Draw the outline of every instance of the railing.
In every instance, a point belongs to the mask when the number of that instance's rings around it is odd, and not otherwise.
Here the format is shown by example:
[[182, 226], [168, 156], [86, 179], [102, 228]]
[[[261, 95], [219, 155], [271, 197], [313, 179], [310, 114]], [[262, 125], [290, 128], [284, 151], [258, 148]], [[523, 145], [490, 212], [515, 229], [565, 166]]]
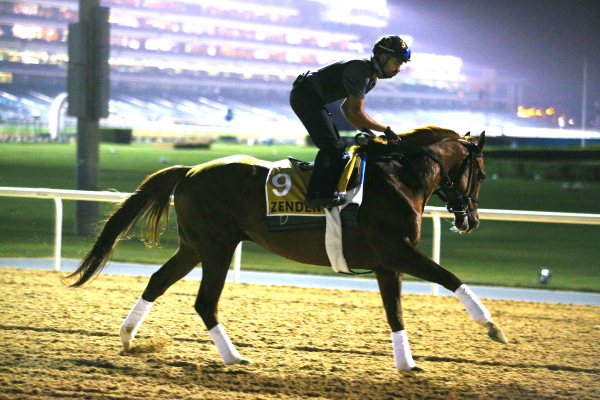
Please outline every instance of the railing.
[[[47, 189], [35, 188], [0, 187], [0, 196], [28, 198], [34, 198], [53, 199], [55, 203], [55, 234], [54, 257], [54, 269], [60, 271], [62, 238], [62, 227], [63, 215], [62, 200], [75, 200], [113, 202], [119, 202], [130, 196], [130, 193]], [[555, 223], [600, 225], [600, 214], [570, 213], [546, 212], [520, 211], [485, 209], [479, 209], [478, 214], [481, 219], [508, 221]], [[450, 215], [444, 207], [426, 206], [423, 216], [433, 219], [433, 234], [432, 259], [439, 264], [440, 260], [441, 238], [441, 218]], [[242, 247], [240, 242], [237, 248], [232, 262], [233, 270], [233, 282], [238, 284], [241, 267], [241, 253]], [[436, 284], [432, 284], [432, 294], [437, 294], [438, 288]]]

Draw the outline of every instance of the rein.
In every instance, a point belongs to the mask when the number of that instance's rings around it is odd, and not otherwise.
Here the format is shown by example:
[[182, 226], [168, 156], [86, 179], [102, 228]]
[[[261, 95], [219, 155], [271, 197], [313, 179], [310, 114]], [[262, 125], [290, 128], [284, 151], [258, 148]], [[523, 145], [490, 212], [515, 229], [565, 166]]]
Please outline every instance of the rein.
[[[407, 142], [400, 140], [398, 143], [410, 148], [416, 154], [421, 154], [431, 159], [440, 166], [441, 179], [439, 187], [432, 192], [437, 195], [446, 205], [447, 210], [451, 213], [460, 215], [469, 214], [469, 202], [478, 204], [477, 198], [473, 196], [471, 192], [474, 188], [475, 170], [476, 159], [482, 157], [482, 153], [478, 149], [477, 145], [470, 141], [466, 140], [459, 140], [469, 151], [469, 155], [463, 168], [460, 175], [462, 175], [468, 167], [469, 169], [469, 182], [464, 194], [457, 189], [450, 177], [445, 167], [438, 157], [432, 152]], [[337, 273], [348, 275], [359, 275], [373, 273], [373, 270], [358, 272], [351, 269], [347, 272], [339, 272]], [[446, 192], [451, 192], [454, 199], [449, 199]], [[356, 142], [360, 144], [358, 138], [363, 135], [358, 133]], [[365, 136], [365, 140], [373, 138]]]
[[447, 210], [451, 213], [461, 215], [469, 213], [469, 201], [478, 205], [478, 199], [472, 195], [473, 185], [473, 181], [475, 178], [475, 169], [476, 159], [483, 157], [477, 146], [471, 141], [459, 139], [460, 143], [464, 145], [469, 151], [469, 155], [467, 159], [467, 163], [463, 168], [461, 175], [465, 172], [466, 168], [469, 168], [469, 183], [465, 194], [461, 193], [455, 186], [443, 164], [433, 152], [402, 140], [397, 143], [406, 147], [416, 154], [421, 154], [429, 158], [439, 165], [441, 177], [440, 186], [432, 192], [437, 195], [446, 205]]

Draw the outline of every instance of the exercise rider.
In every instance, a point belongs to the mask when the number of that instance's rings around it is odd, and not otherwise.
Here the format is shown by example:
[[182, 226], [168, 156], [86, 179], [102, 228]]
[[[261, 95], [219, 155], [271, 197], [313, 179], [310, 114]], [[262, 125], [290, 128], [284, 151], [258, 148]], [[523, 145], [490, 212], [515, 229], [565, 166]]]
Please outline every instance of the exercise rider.
[[370, 130], [384, 133], [388, 141], [398, 140], [398, 136], [389, 127], [375, 121], [363, 111], [365, 95], [376, 85], [377, 79], [389, 79], [398, 74], [402, 65], [410, 60], [411, 52], [405, 42], [398, 36], [384, 36], [373, 45], [373, 55], [369, 58], [337, 62], [323, 67], [315, 72], [308, 72], [299, 76], [294, 83], [290, 96], [290, 105], [307, 130], [318, 149], [306, 199], [306, 207], [333, 207], [343, 204], [343, 200], [336, 192], [336, 186], [345, 164], [345, 143], [341, 140], [336, 126], [325, 105], [345, 98], [340, 108], [344, 116], [353, 127], [360, 131]]

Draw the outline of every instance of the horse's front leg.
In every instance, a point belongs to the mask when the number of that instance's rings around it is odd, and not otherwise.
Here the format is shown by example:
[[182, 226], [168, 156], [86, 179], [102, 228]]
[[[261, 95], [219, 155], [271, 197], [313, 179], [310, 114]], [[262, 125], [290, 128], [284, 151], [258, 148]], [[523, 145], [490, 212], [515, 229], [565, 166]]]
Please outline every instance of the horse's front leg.
[[409, 238], [406, 238], [395, 244], [396, 251], [390, 251], [391, 243], [387, 249], [380, 247], [379, 255], [382, 257], [384, 267], [396, 271], [402, 272], [427, 281], [439, 284], [454, 293], [474, 321], [488, 329], [488, 336], [495, 341], [506, 344], [508, 341], [502, 330], [491, 318], [491, 314], [478, 298], [473, 291], [456, 276], [430, 259], [414, 247]]
[[381, 268], [374, 271], [375, 272], [382, 299], [388, 322], [392, 331], [391, 335], [394, 361], [396, 368], [401, 371], [407, 372], [419, 369], [413, 359], [409, 343], [407, 334], [404, 328], [404, 324], [402, 315], [401, 298], [402, 273]]
[[500, 343], [507, 344], [508, 340], [500, 326], [493, 321], [491, 317], [491, 314], [481, 302], [474, 292], [465, 284], [462, 284], [454, 293], [464, 307], [470, 315], [474, 321], [488, 329], [488, 335], [491, 339]]

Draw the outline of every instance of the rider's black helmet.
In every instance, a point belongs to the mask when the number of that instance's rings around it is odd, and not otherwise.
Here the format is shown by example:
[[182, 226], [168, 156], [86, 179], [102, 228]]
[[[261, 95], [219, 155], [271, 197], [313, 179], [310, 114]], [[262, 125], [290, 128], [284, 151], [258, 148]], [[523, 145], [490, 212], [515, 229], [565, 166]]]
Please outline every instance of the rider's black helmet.
[[398, 36], [383, 36], [375, 43], [372, 50], [374, 55], [376, 56], [380, 54], [388, 54], [399, 58], [402, 62], [406, 62], [410, 61], [411, 51], [408, 47], [406, 43]]

